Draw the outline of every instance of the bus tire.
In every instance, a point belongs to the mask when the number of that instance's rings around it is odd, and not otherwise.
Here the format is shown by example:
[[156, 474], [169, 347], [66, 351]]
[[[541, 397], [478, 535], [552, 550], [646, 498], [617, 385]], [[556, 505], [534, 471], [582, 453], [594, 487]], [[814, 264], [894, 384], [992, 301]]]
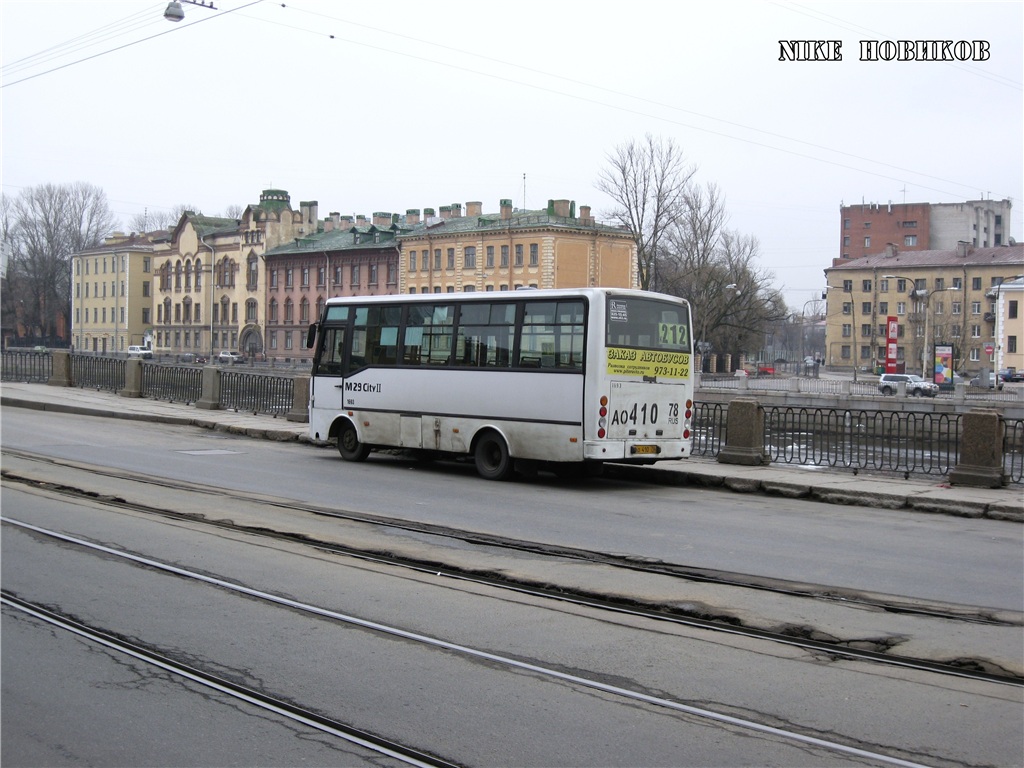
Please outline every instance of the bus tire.
[[368, 456], [370, 452], [370, 447], [360, 442], [354, 425], [349, 421], [345, 420], [340, 424], [338, 435], [338, 449], [341, 457], [347, 461], [358, 462], [364, 461]]
[[504, 440], [498, 433], [492, 430], [484, 431], [478, 438], [474, 450], [474, 462], [479, 475], [485, 479], [501, 481], [509, 479], [513, 475], [514, 464]]

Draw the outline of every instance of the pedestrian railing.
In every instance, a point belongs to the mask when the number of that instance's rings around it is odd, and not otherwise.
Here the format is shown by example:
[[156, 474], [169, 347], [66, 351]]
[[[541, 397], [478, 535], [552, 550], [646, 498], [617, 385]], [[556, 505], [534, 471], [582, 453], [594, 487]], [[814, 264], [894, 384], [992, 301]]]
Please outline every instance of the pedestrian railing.
[[47, 352], [16, 349], [14, 350], [6, 350], [0, 357], [2, 361], [2, 371], [0, 371], [0, 377], [4, 381], [31, 383], [46, 383], [52, 375], [52, 356]]
[[141, 396], [149, 398], [174, 402], [196, 403], [202, 394], [202, 368], [192, 365], [168, 365], [143, 362], [142, 373]]
[[71, 366], [71, 380], [76, 387], [118, 392], [124, 389], [126, 360], [122, 359], [89, 355], [72, 354], [70, 358]]
[[918, 413], [893, 411], [828, 409], [785, 407], [765, 407], [764, 435], [766, 452], [772, 462], [810, 466], [826, 466], [869, 471], [945, 475], [957, 465], [960, 440], [960, 415]]
[[294, 377], [235, 372], [225, 370], [221, 372], [220, 407], [241, 412], [280, 414], [285, 414], [292, 409], [294, 394]]
[[[826, 467], [877, 472], [945, 476], [957, 467], [963, 437], [961, 414], [917, 410], [764, 405], [764, 455], [772, 462], [793, 465]], [[204, 393], [204, 376], [215, 376], [216, 385], [210, 388], [216, 403], [203, 406], [243, 412], [282, 415], [303, 410], [303, 403], [295, 403], [295, 380], [292, 376], [226, 369], [136, 361], [141, 367], [141, 397], [198, 404]], [[728, 444], [728, 402], [699, 402], [694, 406], [692, 455], [716, 458]], [[125, 389], [127, 360], [86, 354], [70, 354], [70, 385], [121, 392]], [[4, 381], [45, 382], [53, 378], [53, 365], [49, 353], [9, 351], [2, 355]], [[1003, 432], [1002, 458], [1004, 478], [1014, 484], [1024, 483], [1024, 419], [1001, 417]], [[819, 381], [820, 385], [830, 386], [839, 382]]]

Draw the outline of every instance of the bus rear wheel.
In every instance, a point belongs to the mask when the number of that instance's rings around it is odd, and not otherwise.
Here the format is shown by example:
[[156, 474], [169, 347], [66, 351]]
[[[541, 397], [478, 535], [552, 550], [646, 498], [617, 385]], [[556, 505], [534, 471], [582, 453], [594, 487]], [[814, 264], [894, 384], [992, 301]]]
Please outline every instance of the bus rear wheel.
[[474, 451], [474, 457], [475, 465], [479, 475], [485, 479], [502, 481], [511, 477], [514, 469], [514, 463], [509, 454], [508, 448], [502, 437], [494, 431], [483, 432], [478, 439]]
[[365, 460], [368, 456], [370, 452], [370, 447], [360, 442], [355, 427], [351, 422], [345, 421], [340, 427], [338, 435], [338, 449], [342, 458], [348, 461], [359, 462]]

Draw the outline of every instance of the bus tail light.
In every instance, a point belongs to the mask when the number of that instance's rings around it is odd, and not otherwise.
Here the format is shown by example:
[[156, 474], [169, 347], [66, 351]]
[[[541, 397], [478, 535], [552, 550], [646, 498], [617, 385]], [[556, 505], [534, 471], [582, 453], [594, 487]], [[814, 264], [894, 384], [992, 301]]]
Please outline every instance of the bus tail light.
[[606, 436], [607, 418], [607, 406], [609, 402], [609, 399], [607, 395], [602, 395], [599, 401], [600, 406], [599, 409], [598, 429], [597, 434], [598, 438], [603, 438]]

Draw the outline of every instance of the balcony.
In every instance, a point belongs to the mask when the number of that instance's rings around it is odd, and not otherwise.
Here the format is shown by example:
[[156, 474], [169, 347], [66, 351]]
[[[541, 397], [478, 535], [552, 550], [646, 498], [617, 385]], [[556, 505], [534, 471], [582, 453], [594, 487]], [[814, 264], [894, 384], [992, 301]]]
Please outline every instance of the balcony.
[[995, 313], [991, 312], [985, 312], [983, 316], [984, 321], [994, 323], [996, 319]]

